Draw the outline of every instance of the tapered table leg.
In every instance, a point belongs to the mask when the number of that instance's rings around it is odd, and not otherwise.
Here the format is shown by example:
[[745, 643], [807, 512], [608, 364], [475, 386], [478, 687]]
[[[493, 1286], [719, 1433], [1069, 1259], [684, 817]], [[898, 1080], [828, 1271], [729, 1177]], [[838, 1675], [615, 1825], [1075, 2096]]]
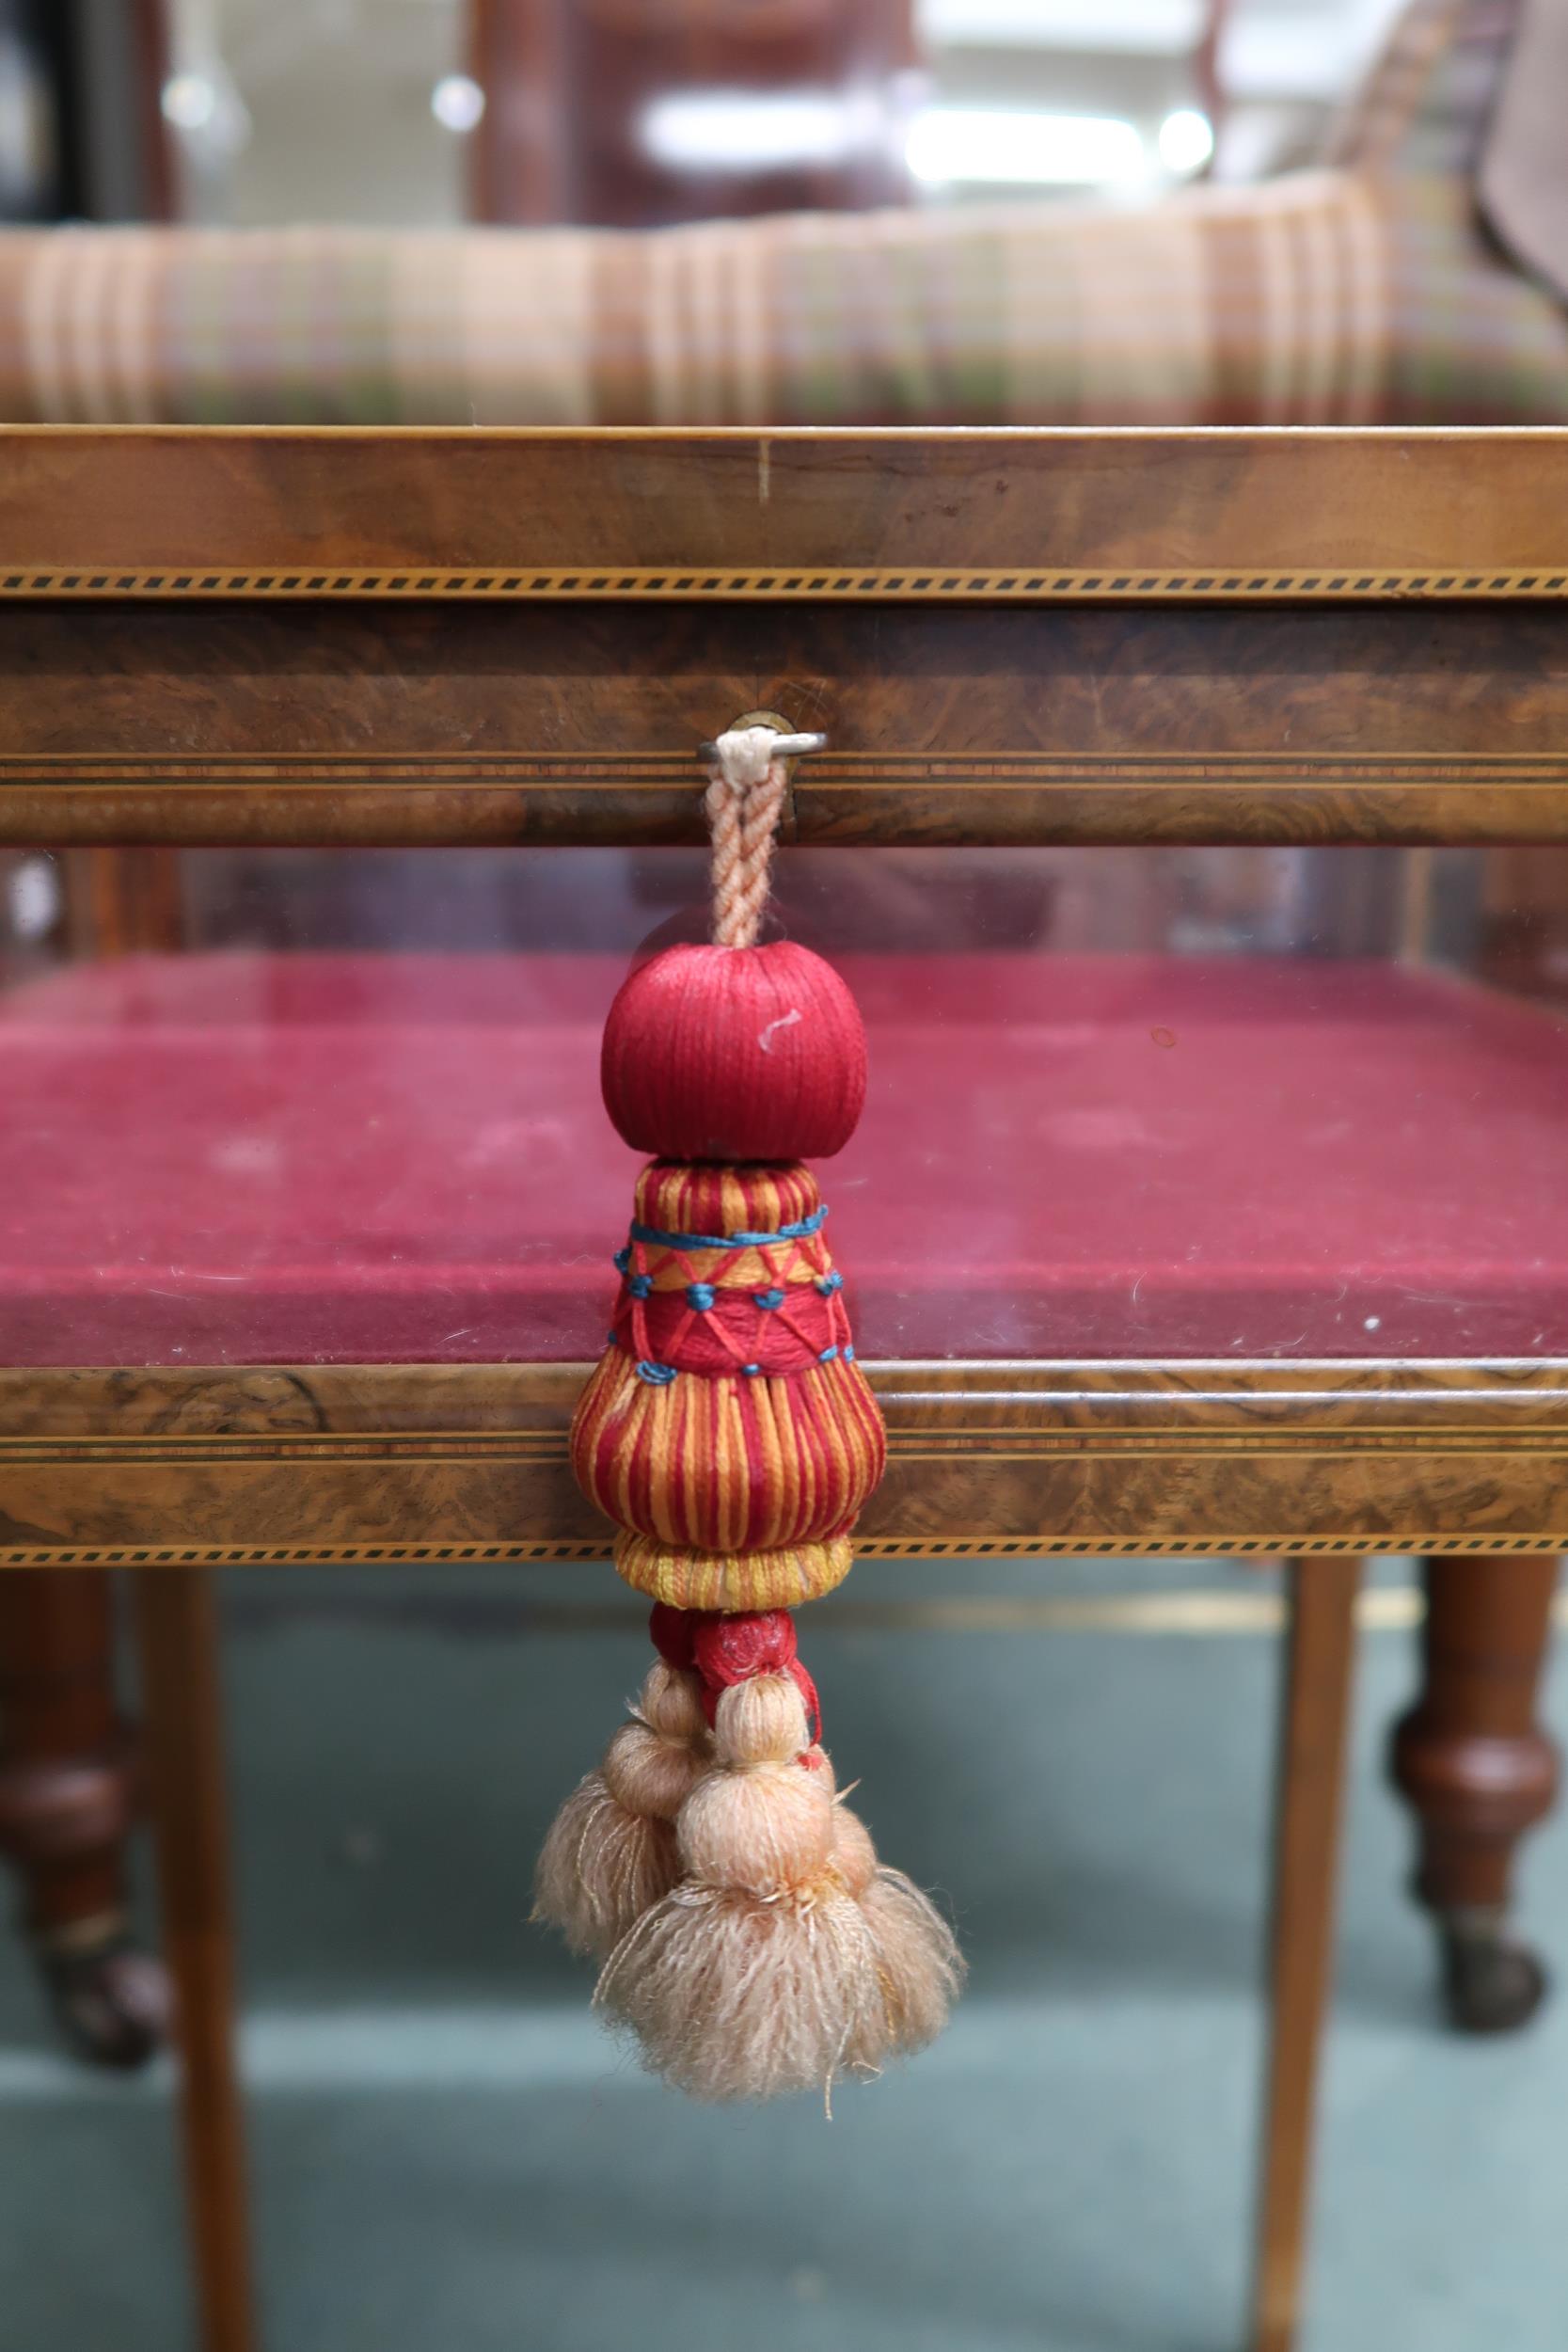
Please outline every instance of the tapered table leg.
[[1300, 2310], [1310, 2187], [1319, 2057], [1332, 1972], [1338, 1839], [1355, 1641], [1355, 1607], [1361, 1574], [1360, 1560], [1325, 1555], [1289, 1563], [1289, 1617], [1278, 1745], [1268, 1963], [1269, 2042], [1250, 2337], [1251, 2352], [1291, 2352]]
[[255, 2352], [243, 2127], [234, 2039], [235, 1983], [214, 1601], [208, 1572], [198, 1569], [142, 1569], [134, 1579], [143, 1687], [144, 1740], [158, 1862], [164, 1947], [175, 1987], [175, 2042], [180, 2066], [185, 2186], [202, 2352]]

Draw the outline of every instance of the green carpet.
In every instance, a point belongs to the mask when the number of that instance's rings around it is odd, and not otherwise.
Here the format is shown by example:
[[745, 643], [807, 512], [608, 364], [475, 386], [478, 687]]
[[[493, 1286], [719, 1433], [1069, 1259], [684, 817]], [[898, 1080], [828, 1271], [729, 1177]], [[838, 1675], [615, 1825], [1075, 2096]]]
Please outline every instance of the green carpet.
[[[1238, 2341], [1259, 2037], [1256, 1991], [1276, 1645], [1269, 1633], [861, 1623], [911, 1598], [1265, 1590], [1260, 1578], [1208, 1564], [870, 1564], [802, 1625], [837, 1763], [886, 1853], [950, 1904], [973, 1963], [971, 1991], [945, 2042], [903, 2073], [837, 2096], [831, 2124], [814, 2101], [741, 2113], [693, 2109], [643, 2078], [586, 2015], [587, 1977], [526, 1922], [531, 1858], [554, 1803], [594, 1755], [641, 1670], [646, 1645], [603, 1569], [245, 1575], [225, 1588], [256, 2196], [269, 2352], [1223, 2352]], [[1307, 2351], [1560, 2352], [1568, 2306], [1568, 2000], [1516, 2041], [1466, 2045], [1437, 2024], [1428, 1937], [1402, 1899], [1404, 1825], [1379, 1784], [1382, 1733], [1412, 1680], [1408, 1635], [1373, 1631], [1363, 1641], [1355, 1773]], [[107, 2082], [56, 2058], [23, 1962], [0, 1944], [0, 2346], [6, 2352], [171, 2352], [187, 2328], [166, 2076]], [[1530, 1845], [1524, 1913], [1550, 1952], [1568, 1953], [1568, 1849], [1556, 1827]]]

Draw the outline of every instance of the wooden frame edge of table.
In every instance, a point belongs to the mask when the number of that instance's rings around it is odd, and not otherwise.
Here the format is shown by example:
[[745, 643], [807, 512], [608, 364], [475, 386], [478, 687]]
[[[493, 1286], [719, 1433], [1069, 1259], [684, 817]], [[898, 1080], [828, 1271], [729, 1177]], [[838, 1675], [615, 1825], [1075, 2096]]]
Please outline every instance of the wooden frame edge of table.
[[[9, 478], [0, 530], [0, 596], [103, 597], [306, 596], [848, 599], [1212, 599], [1547, 596], [1568, 596], [1568, 549], [1559, 518], [1568, 504], [1568, 433], [1557, 428], [468, 428], [9, 426], [0, 429], [0, 471]], [[1332, 554], [1320, 525], [1335, 516]]]
[[[1268, 1359], [1255, 1362], [874, 1363], [868, 1368], [890, 1428], [889, 1471], [861, 1527], [866, 1556], [976, 1558], [1039, 1554], [1278, 1557], [1334, 1552], [1438, 1554], [1568, 1551], [1568, 1361], [1382, 1363]], [[40, 1567], [605, 1558], [610, 1535], [571, 1479], [566, 1433], [588, 1367], [564, 1363], [0, 1370], [0, 1566]]]
[[[1411, 430], [399, 430], [0, 427], [0, 595], [19, 632], [0, 767], [0, 841], [15, 847], [694, 843], [703, 838], [695, 745], [759, 698], [831, 741], [790, 797], [784, 836], [798, 843], [1519, 842], [1568, 836], [1568, 754], [1544, 720], [1540, 673], [1557, 674], [1555, 620], [1568, 596], [1568, 431]], [[1345, 743], [1346, 679], [1398, 674], [1418, 659], [1423, 688]], [[937, 623], [987, 693], [980, 752], [969, 695], [920, 699]], [[179, 710], [178, 749], [126, 706], [125, 677], [150, 679]], [[337, 699], [303, 694], [293, 633], [308, 611]], [[1433, 630], [1497, 630], [1511, 637], [1466, 662]], [[474, 647], [504, 619], [512, 685]], [[1171, 628], [1191, 641], [1180, 663], [1160, 660], [1148, 632]], [[1481, 703], [1450, 691], [1458, 675], [1486, 684]], [[704, 608], [702, 658], [691, 653], [692, 607]], [[1353, 619], [1354, 643], [1318, 642]]]

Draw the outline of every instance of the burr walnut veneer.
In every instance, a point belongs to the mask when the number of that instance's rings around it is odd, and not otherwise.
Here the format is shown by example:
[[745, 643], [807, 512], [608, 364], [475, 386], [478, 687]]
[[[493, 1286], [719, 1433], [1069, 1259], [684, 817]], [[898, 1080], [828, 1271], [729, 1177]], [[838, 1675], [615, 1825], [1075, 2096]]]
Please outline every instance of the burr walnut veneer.
[[[1483, 844], [1568, 840], [1568, 436], [1552, 433], [39, 431], [0, 432], [0, 846], [690, 844], [703, 837], [698, 742], [758, 709], [829, 740], [792, 778], [786, 844]], [[1253, 2346], [1285, 2352], [1295, 2315], [1357, 1568], [1366, 1552], [1417, 1552], [1433, 1561], [1428, 1686], [1395, 1751], [1422, 1827], [1421, 1891], [1446, 1923], [1456, 2002], [1477, 2023], [1522, 2014], [1538, 1986], [1500, 1931], [1513, 1841], [1550, 1801], [1554, 1764], [1531, 1717], [1557, 1553], [1568, 1547], [1568, 1247], [1552, 1202], [1559, 1033], [1544, 1015], [1437, 977], [1386, 972], [1350, 985], [1368, 1119], [1424, 1037], [1444, 1111], [1411, 1163], [1481, 1220], [1468, 1241], [1390, 1202], [1406, 1163], [1318, 1138], [1299, 1155], [1263, 1081], [1254, 1121], [1275, 1207], [1307, 1185], [1330, 1258], [1357, 1181], [1376, 1311], [1344, 1319], [1297, 1222], [1275, 1269], [1294, 1321], [1239, 1349], [1214, 1306], [1185, 1311], [1175, 1227], [1121, 1244], [1136, 1311], [1052, 1258], [1051, 1220], [1019, 1221], [1036, 1287], [990, 1283], [980, 1249], [945, 1323], [903, 1311], [895, 1267], [867, 1304], [891, 1463], [862, 1533], [881, 1554], [1240, 1553], [1288, 1558], [1293, 1608], [1281, 1739], [1269, 2095]], [[180, 1994], [192, 2200], [208, 2352], [249, 2343], [207, 1568], [222, 1563], [601, 1557], [608, 1536], [569, 1479], [564, 1440], [602, 1268], [551, 1281], [549, 1313], [468, 1299], [494, 1343], [449, 1343], [366, 1280], [356, 1307], [269, 1270], [226, 1314], [50, 1271], [71, 1168], [28, 1202], [25, 1120], [65, 1089], [87, 1152], [118, 1063], [197, 1134], [220, 1077], [186, 1089], [160, 1041], [201, 971], [159, 958], [45, 975], [0, 1004], [0, 1083], [12, 1108], [8, 1295], [0, 1298], [0, 1561], [87, 1595], [89, 1647], [104, 1638], [91, 1571], [135, 1569], [168, 1951]], [[948, 1208], [1023, 1198], [1025, 1131], [1002, 1122], [995, 1161], [942, 1173]], [[0, 1835], [36, 1861], [59, 1823], [34, 1767], [0, 1773]], [[76, 1724], [101, 1753], [76, 1842], [87, 1882], [119, 1826], [110, 1722]], [[157, 1158], [124, 1122], [87, 1222], [103, 1233]], [[1080, 1133], [1101, 1136], [1136, 1077], [1109, 1025], [1100, 1095], [1079, 1104]], [[1184, 988], [1183, 1036], [1204, 1036], [1203, 977], [1145, 971], [1153, 1004]], [[1247, 1162], [1244, 1120], [1213, 1162], [1222, 1186]], [[307, 1053], [299, 1100], [334, 1116]], [[516, 1168], [519, 1225], [549, 1223]], [[9, 1695], [12, 1750], [31, 1720], [20, 1682]], [[295, 1267], [309, 1242], [309, 1201], [293, 1203]], [[1209, 1223], [1249, 1232], [1244, 1191]], [[396, 959], [352, 984], [397, 990]], [[1465, 1120], [1493, 1120], [1495, 1167]], [[299, 963], [261, 992], [316, 985]], [[167, 1196], [186, 1233], [202, 1204]]]

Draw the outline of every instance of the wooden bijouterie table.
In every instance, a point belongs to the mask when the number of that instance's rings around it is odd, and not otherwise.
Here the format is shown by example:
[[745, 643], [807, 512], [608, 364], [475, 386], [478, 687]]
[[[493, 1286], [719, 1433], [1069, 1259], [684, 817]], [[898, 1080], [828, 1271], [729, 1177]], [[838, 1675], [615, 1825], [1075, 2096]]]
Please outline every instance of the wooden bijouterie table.
[[[41, 431], [0, 432], [0, 845], [57, 850], [702, 843], [701, 741], [759, 712], [828, 738], [791, 775], [781, 855], [793, 845], [1493, 845], [1568, 839], [1568, 435]], [[1298, 2312], [1316, 2055], [1329, 1971], [1343, 1739], [1362, 1555], [1422, 1554], [1433, 1599], [1427, 1694], [1401, 1735], [1398, 1771], [1421, 1820], [1422, 1881], [1476, 2023], [1522, 2015], [1539, 1987], [1502, 1929], [1512, 1844], [1551, 1801], [1552, 1760], [1530, 1712], [1558, 1553], [1568, 1545], [1568, 1028], [1548, 1010], [1418, 961], [966, 952], [840, 956], [870, 1033], [872, 1089], [860, 1133], [822, 1179], [891, 1452], [859, 1541], [881, 1555], [1234, 1553], [1290, 1563], [1253, 2352], [1286, 2352]], [[602, 1333], [636, 1156], [614, 1139], [597, 1097], [597, 1038], [626, 960], [607, 953], [182, 952], [129, 942], [21, 978], [0, 1000], [0, 1560], [18, 1571], [134, 1570], [167, 1956], [178, 1987], [190, 2199], [206, 2352], [251, 2344], [209, 1568], [225, 1563], [602, 1559], [610, 1534], [570, 1477], [566, 1424]], [[24, 1805], [0, 1822], [26, 1866]]]

